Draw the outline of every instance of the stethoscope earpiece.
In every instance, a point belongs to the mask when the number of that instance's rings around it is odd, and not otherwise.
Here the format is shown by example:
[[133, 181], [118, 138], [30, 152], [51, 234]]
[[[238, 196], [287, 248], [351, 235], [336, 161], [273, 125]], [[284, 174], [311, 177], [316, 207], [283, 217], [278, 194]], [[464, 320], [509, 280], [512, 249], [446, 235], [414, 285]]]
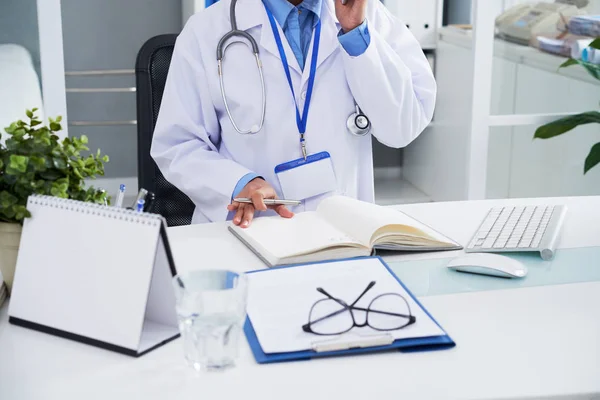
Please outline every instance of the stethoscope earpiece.
[[356, 136], [364, 136], [368, 134], [371, 129], [371, 125], [369, 119], [362, 111], [358, 105], [356, 105], [356, 112], [350, 115], [347, 121], [347, 127], [350, 132], [351, 133]]

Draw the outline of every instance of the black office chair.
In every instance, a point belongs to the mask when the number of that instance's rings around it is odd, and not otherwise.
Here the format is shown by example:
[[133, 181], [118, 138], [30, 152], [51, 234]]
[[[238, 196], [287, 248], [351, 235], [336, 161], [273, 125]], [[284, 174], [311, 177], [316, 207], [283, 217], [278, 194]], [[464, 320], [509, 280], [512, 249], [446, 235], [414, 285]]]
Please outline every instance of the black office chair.
[[152, 212], [160, 214], [166, 219], [169, 226], [190, 225], [195, 207], [194, 203], [184, 194], [166, 180], [150, 155], [151, 144], [155, 126], [158, 116], [177, 35], [173, 34], [155, 36], [147, 41], [139, 51], [136, 63], [138, 149], [138, 176], [139, 186], [155, 193], [156, 197]]

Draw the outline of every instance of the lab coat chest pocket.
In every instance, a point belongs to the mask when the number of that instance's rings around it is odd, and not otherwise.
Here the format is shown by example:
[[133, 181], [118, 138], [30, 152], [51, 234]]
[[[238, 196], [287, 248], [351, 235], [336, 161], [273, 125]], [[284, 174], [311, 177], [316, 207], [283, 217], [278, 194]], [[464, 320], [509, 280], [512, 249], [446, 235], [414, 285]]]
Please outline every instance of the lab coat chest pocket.
[[[261, 119], [263, 99], [260, 75], [251, 46], [240, 43], [232, 43], [227, 49], [224, 54], [223, 63], [223, 77], [225, 93], [231, 114], [239, 129], [244, 130], [248, 130], [254, 125], [259, 124]], [[222, 122], [230, 123], [226, 112], [224, 103], [221, 99], [220, 106], [221, 110]]]

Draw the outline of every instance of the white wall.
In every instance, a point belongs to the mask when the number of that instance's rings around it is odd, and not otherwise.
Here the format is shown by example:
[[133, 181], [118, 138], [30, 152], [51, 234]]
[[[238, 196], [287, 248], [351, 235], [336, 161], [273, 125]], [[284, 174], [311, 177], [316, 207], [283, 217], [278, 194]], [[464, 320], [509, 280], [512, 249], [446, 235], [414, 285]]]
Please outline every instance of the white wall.
[[59, 133], [63, 136], [68, 136], [66, 94], [62, 28], [61, 0], [37, 0], [38, 27], [40, 38], [40, 50], [41, 72], [42, 90], [45, 116], [56, 118], [58, 116], [62, 116], [64, 121], [63, 126], [63, 131]]
[[181, 0], [182, 8], [182, 21], [184, 25], [191, 16], [200, 10], [204, 9], [205, 4], [205, 0]]

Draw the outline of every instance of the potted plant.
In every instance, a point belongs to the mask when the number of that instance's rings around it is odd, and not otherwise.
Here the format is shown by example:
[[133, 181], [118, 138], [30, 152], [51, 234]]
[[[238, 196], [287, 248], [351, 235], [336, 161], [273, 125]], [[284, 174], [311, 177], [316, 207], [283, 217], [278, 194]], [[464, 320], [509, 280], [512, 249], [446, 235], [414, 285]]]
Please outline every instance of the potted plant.
[[[593, 123], [600, 124], [600, 111], [590, 111], [579, 114], [566, 117], [549, 123], [538, 128], [535, 133], [534, 138], [547, 139], [558, 136], [570, 131], [579, 126]], [[574, 65], [579, 65], [585, 68], [591, 76], [600, 81], [600, 65], [570, 58], [558, 68], [568, 67]], [[600, 141], [592, 147], [584, 163], [584, 174], [600, 163]], [[600, 51], [600, 38], [596, 38], [589, 46]]]
[[19, 120], [6, 129], [5, 145], [0, 140], [0, 270], [10, 291], [13, 281], [22, 226], [24, 219], [31, 216], [26, 207], [28, 196], [34, 194], [47, 195], [103, 204], [109, 201], [105, 191], [85, 186], [85, 179], [93, 179], [100, 175], [104, 175], [104, 165], [109, 159], [98, 150], [95, 154], [83, 155], [81, 153], [89, 150], [87, 146], [88, 140], [86, 136], [66, 138], [61, 141], [56, 133], [61, 130], [61, 117], [54, 119], [50, 118], [47, 126], [35, 116], [36, 109], [26, 111], [28, 121]]

